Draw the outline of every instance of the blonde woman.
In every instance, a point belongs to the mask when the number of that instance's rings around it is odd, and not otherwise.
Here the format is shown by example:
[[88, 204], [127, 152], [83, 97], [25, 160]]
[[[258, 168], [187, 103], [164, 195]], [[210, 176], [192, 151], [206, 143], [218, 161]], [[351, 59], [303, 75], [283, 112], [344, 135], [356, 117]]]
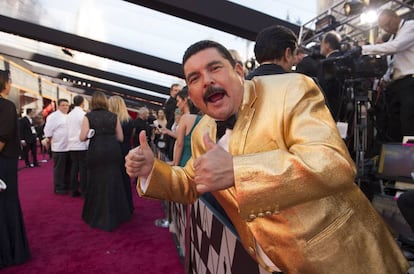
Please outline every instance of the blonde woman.
[[125, 187], [125, 193], [126, 191], [129, 207], [131, 212], [135, 211], [134, 210], [131, 187], [131, 180], [126, 172], [125, 165], [125, 157], [128, 153], [132, 146], [132, 137], [135, 131], [134, 127], [134, 123], [129, 114], [125, 103], [122, 97], [116, 95], [111, 97], [110, 97], [108, 101], [109, 105], [109, 110], [117, 115], [121, 125], [124, 138], [120, 144], [123, 158], [122, 156], [121, 170], [123, 178], [123, 182]]
[[154, 142], [159, 150], [162, 154], [166, 155], [167, 151], [167, 140], [165, 134], [161, 130], [167, 126], [167, 121], [164, 110], [163, 109], [159, 109], [157, 113], [157, 119], [152, 123], [154, 123], [155, 131], [155, 137]]

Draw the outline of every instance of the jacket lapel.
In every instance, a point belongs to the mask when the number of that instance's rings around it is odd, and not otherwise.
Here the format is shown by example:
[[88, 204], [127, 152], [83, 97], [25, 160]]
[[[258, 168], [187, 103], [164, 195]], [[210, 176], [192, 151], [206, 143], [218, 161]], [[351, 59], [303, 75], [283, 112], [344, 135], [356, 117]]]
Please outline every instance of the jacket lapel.
[[245, 146], [247, 138], [247, 134], [250, 128], [251, 123], [255, 112], [255, 108], [253, 106], [257, 98], [255, 87], [253, 81], [245, 81], [245, 86], [244, 90], [243, 101], [237, 116], [237, 120], [230, 138], [229, 147], [229, 152], [233, 155], [238, 155], [243, 153]]

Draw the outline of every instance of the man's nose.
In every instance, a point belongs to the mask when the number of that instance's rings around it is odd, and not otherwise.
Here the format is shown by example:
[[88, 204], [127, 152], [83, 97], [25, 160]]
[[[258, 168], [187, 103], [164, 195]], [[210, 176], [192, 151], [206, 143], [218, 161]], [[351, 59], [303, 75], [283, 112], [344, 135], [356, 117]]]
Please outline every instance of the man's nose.
[[203, 77], [204, 81], [204, 85], [207, 86], [214, 84], [215, 82], [214, 78], [213, 78], [211, 73], [205, 73], [205, 75]]

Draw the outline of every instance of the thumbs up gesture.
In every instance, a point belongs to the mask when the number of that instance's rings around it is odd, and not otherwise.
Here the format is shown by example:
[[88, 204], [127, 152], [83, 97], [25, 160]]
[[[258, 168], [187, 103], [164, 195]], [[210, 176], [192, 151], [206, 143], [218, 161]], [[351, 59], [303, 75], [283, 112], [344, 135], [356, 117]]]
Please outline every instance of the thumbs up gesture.
[[230, 154], [219, 145], [213, 142], [206, 132], [202, 138], [207, 149], [207, 153], [194, 160], [195, 178], [196, 188], [199, 193], [203, 193], [208, 192], [226, 189], [234, 185], [233, 156]]
[[151, 172], [154, 162], [154, 155], [148, 143], [145, 130], [142, 130], [139, 135], [140, 144], [141, 145], [137, 147], [129, 151], [129, 152], [125, 158], [125, 164], [126, 170], [129, 176], [134, 177], [148, 177]]

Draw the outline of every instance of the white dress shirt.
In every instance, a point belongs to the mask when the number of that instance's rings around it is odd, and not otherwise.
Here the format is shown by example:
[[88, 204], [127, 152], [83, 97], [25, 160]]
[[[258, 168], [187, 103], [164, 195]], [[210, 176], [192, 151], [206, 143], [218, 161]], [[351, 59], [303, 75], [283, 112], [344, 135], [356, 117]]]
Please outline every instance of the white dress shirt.
[[393, 80], [397, 80], [402, 78], [408, 75], [414, 75], [414, 20], [406, 20], [408, 21], [401, 20], [400, 24], [399, 29], [393, 40], [384, 43], [372, 45], [366, 45], [362, 46], [362, 54], [366, 55], [370, 54], [389, 55], [394, 55], [393, 62], [394, 71], [393, 76]]
[[68, 152], [68, 135], [67, 116], [69, 115], [62, 113], [59, 109], [49, 115], [46, 120], [44, 131], [44, 135], [48, 138], [51, 138], [51, 148], [52, 152]]
[[84, 141], [80, 141], [80, 134], [83, 121], [84, 117], [86, 113], [80, 106], [76, 106], [68, 115], [67, 117], [68, 135], [68, 150], [71, 151], [84, 151], [88, 149], [88, 142]]

